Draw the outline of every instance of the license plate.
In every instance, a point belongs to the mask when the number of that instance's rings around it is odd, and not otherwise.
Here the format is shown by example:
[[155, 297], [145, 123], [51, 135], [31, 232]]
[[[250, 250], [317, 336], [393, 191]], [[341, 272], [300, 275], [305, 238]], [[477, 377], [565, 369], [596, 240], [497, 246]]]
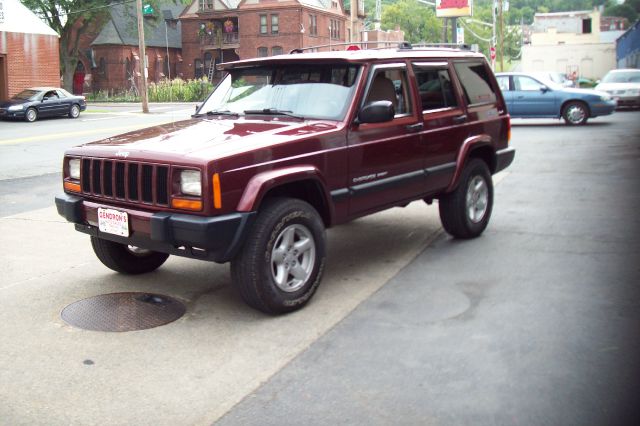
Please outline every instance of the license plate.
[[112, 209], [98, 208], [98, 223], [100, 231], [106, 233], [127, 237], [129, 236], [129, 226], [128, 215], [127, 213]]

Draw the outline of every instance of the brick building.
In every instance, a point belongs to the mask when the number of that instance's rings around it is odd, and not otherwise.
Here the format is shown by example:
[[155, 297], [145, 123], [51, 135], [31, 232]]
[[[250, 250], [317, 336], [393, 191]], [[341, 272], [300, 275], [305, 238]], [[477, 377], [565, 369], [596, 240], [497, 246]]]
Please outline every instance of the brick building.
[[348, 18], [344, 13], [342, 0], [195, 0], [180, 17], [182, 25], [182, 55], [184, 62], [182, 71], [185, 78], [197, 78], [210, 75], [217, 63], [262, 56], [268, 56], [286, 53], [295, 48], [323, 45], [330, 49], [331, 44], [342, 43], [349, 39], [348, 31], [350, 26]]
[[0, 99], [6, 99], [29, 87], [42, 86], [60, 86], [59, 50], [59, 39], [58, 34], [44, 23], [17, 0], [0, 0]]
[[[93, 41], [83, 40], [85, 54], [81, 55], [81, 71], [90, 72], [91, 87], [93, 91], [121, 91], [139, 88], [142, 67], [139, 48], [135, 2], [129, 3], [113, 4], [110, 8], [110, 15]], [[178, 17], [184, 9], [184, 5], [169, 2], [160, 5], [158, 13], [144, 17], [145, 37], [145, 50], [148, 67], [148, 82], [158, 82], [165, 78], [174, 77], [181, 74], [182, 58], [181, 53], [181, 25]]]

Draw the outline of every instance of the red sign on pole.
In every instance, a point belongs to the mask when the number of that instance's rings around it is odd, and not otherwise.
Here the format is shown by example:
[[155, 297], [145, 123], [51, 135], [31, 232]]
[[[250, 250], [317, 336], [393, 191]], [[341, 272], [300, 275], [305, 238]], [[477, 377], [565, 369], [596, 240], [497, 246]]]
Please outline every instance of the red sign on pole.
[[495, 60], [496, 58], [496, 50], [494, 46], [490, 47], [490, 58], [491, 60]]

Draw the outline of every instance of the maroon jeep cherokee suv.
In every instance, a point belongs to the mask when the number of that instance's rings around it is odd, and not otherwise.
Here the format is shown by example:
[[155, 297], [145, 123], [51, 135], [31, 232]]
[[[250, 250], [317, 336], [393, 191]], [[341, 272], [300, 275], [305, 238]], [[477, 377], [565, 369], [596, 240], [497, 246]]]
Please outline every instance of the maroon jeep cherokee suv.
[[230, 262], [233, 283], [247, 304], [266, 313], [283, 313], [300, 308], [314, 295], [325, 266], [325, 229], [382, 210], [420, 200], [438, 199], [443, 228], [455, 238], [472, 238], [481, 234], [489, 222], [493, 201], [492, 175], [510, 165], [515, 154], [509, 146], [510, 120], [493, 73], [482, 55], [455, 49], [415, 49], [405, 45], [397, 49], [302, 53], [246, 60], [220, 65], [227, 74], [191, 119], [137, 131], [72, 148], [65, 153], [63, 168], [64, 193], [56, 198], [57, 211], [75, 226], [76, 230], [89, 234], [95, 254], [105, 266], [122, 273], [135, 274], [152, 271], [162, 265], [170, 254], [218, 262]]

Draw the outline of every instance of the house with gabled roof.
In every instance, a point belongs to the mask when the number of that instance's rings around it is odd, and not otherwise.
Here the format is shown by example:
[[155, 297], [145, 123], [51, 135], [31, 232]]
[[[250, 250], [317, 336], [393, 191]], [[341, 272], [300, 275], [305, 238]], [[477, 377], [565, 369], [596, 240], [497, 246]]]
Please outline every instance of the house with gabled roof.
[[184, 63], [183, 72], [185, 78], [198, 78], [204, 76], [215, 78], [215, 64], [241, 59], [287, 53], [293, 49], [310, 46], [325, 45], [330, 49], [332, 44], [343, 43], [349, 39], [350, 23], [344, 11], [342, 0], [195, 0], [180, 16], [182, 27], [182, 55]]
[[[97, 35], [84, 50], [84, 55], [81, 66], [91, 72], [91, 86], [93, 91], [103, 90], [108, 91], [136, 90], [140, 85], [139, 81], [143, 69], [140, 56], [135, 3], [114, 3], [110, 8], [110, 16], [103, 24]], [[158, 82], [165, 78], [174, 78], [182, 73], [181, 38], [181, 24], [178, 18], [184, 9], [185, 5], [169, 3], [158, 5], [160, 10], [154, 15], [144, 16], [146, 62], [148, 70], [148, 81]]]

